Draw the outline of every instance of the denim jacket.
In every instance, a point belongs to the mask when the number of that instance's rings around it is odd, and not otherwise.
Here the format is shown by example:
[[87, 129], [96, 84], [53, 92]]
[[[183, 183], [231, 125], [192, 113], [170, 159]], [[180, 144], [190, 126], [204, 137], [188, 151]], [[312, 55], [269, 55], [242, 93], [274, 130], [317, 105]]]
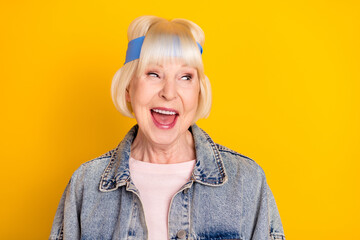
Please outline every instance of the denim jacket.
[[[218, 240], [222, 239], [261, 240], [285, 239], [281, 221], [273, 195], [267, 184], [263, 169], [252, 160], [234, 151], [213, 142], [211, 138], [201, 129], [196, 124], [188, 128], [192, 133], [195, 142], [196, 156], [196, 163], [191, 178], [174, 196], [171, 201], [168, 217], [168, 239]], [[129, 168], [130, 147], [138, 131], [138, 126], [134, 126], [116, 148], [101, 156], [83, 164], [76, 170], [66, 188], [57, 210], [49, 239], [77, 239], [90, 240], [131, 239], [135, 240], [147, 239], [147, 229], [143, 210], [138, 191], [131, 179]]]

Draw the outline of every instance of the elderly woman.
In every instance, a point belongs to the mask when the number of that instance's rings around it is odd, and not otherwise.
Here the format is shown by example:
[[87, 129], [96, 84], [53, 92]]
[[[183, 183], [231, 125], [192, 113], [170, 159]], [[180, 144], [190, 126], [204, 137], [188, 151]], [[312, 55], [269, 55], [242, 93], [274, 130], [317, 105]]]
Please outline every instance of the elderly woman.
[[129, 41], [125, 64], [114, 76], [112, 84], [112, 95], [115, 106], [124, 115], [136, 118], [137, 125], [132, 128], [117, 147], [105, 154], [82, 165], [73, 175], [61, 199], [53, 224], [50, 239], [237, 239], [248, 240], [285, 239], [281, 222], [274, 198], [268, 186], [263, 170], [252, 160], [234, 151], [213, 142], [209, 136], [195, 124], [197, 119], [205, 117], [209, 114], [211, 102], [211, 92], [209, 80], [205, 76], [201, 57], [204, 35], [200, 27], [190, 21], [182, 19], [167, 20], [152, 16], [143, 16], [134, 20], [129, 27], [128, 32]]

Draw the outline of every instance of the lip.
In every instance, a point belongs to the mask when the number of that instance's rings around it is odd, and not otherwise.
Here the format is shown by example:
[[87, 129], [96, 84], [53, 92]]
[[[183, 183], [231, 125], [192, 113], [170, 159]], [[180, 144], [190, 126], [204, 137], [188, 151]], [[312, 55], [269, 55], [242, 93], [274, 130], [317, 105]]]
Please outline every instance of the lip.
[[[177, 110], [169, 108], [159, 107], [155, 107], [151, 109], [150, 108], [150, 113], [153, 121], [156, 127], [160, 128], [161, 129], [169, 129], [173, 128], [176, 124], [179, 114], [179, 112]], [[162, 124], [158, 122], [157, 122], [152, 113], [152, 109], [155, 109], [167, 111], [171, 111], [176, 113], [175, 116], [176, 114], [174, 121], [172, 123], [168, 124]]]

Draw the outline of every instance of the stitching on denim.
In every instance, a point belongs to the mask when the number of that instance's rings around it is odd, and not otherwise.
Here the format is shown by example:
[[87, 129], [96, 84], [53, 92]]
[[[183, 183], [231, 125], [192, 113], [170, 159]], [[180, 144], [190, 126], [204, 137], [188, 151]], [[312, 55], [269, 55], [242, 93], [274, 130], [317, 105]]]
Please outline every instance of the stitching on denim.
[[[111, 179], [109, 179], [108, 175], [112, 170], [115, 163], [117, 159], [117, 155], [119, 151], [119, 149], [124, 145], [122, 144], [127, 144], [133, 140], [135, 138], [130, 139], [126, 136], [128, 136], [132, 134], [134, 138], [137, 133], [138, 129], [138, 125], [135, 125], [128, 133], [124, 138], [113, 151], [111, 158], [101, 177], [99, 189], [101, 191], [107, 192], [116, 190], [120, 185], [122, 183], [126, 182], [129, 177], [129, 175], [124, 181], [122, 180], [119, 182], [117, 182], [118, 175]], [[107, 187], [109, 184], [110, 181], [113, 185], [111, 188]]]
[[271, 238], [274, 240], [286, 240], [285, 237], [285, 235], [281, 233], [276, 233], [272, 232], [274, 233], [270, 233]]
[[100, 161], [98, 160], [103, 160], [103, 159], [111, 157], [111, 155], [115, 149], [113, 149], [104, 154], [100, 156], [86, 162], [81, 165], [87, 165], [93, 162]]
[[227, 179], [226, 173], [225, 172], [225, 168], [223, 164], [221, 159], [219, 150], [216, 145], [211, 138], [205, 131], [200, 128], [200, 129], [203, 133], [207, 139], [207, 140], [210, 144], [212, 148], [215, 155], [216, 162], [220, 172], [221, 178], [217, 183], [225, 183]]
[[49, 236], [49, 240], [63, 240], [63, 234], [64, 222], [62, 222], [62, 223], [56, 234], [53, 234]]
[[64, 222], [63, 224], [62, 222], [61, 227], [59, 230], [59, 234], [57, 238], [55, 239], [62, 240], [63, 240], [63, 234]]
[[114, 187], [109, 189], [105, 186], [112, 180], [106, 178], [108, 178], [108, 175], [112, 168], [114, 164], [116, 159], [116, 156], [120, 143], [116, 148], [112, 150], [111, 157], [111, 158], [101, 177], [99, 189], [102, 190], [108, 191], [111, 190], [117, 187]]
[[105, 170], [104, 174], [104, 178], [107, 178], [109, 173], [111, 170], [113, 166], [113, 165], [115, 162], [118, 150], [118, 149], [119, 145], [118, 148], [117, 146], [111, 157], [111, 159], [108, 165]]
[[62, 226], [61, 232], [59, 238], [59, 240], [63, 240], [63, 228]]
[[113, 153], [114, 149], [113, 149], [109, 151], [104, 154], [103, 154], [96, 158], [96, 159], [100, 159], [104, 158], [111, 157], [112, 153]]
[[230, 153], [236, 155], [250, 160], [254, 162], [255, 162], [254, 160], [248, 157], [237, 152], [222, 145], [218, 144], [217, 144], [219, 151], [224, 152]]

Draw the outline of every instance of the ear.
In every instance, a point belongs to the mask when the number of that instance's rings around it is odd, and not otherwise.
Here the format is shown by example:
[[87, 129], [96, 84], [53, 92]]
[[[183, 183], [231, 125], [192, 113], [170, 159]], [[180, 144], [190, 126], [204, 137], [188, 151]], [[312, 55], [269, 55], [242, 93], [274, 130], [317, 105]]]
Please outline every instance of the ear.
[[129, 90], [129, 86], [128, 88], [127, 86], [125, 95], [126, 101], [130, 103], [131, 101]]

